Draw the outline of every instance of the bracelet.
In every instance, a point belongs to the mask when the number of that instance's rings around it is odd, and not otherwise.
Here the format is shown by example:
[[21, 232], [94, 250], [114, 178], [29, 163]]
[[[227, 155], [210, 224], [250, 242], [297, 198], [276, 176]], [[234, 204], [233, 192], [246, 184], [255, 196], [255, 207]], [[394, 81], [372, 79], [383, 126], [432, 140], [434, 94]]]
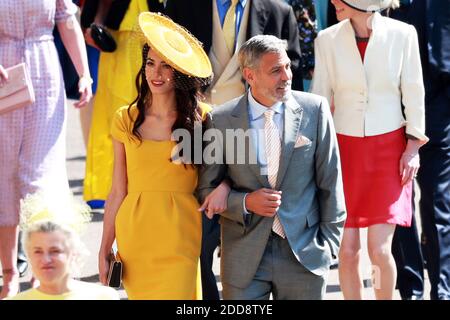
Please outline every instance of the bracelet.
[[93, 79], [91, 77], [85, 76], [80, 76], [79, 78], [79, 82], [81, 81], [85, 81], [89, 84], [87, 85], [92, 85], [93, 83]]

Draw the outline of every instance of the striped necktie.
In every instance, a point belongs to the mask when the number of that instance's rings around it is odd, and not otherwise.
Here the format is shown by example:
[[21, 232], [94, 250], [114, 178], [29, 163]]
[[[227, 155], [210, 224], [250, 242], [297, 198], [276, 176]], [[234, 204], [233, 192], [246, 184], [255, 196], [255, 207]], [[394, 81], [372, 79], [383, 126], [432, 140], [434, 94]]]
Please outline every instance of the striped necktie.
[[[274, 111], [270, 109], [264, 112], [265, 120], [265, 124], [264, 128], [265, 134], [267, 164], [268, 174], [268, 179], [270, 184], [272, 188], [275, 188], [276, 184], [280, 158], [281, 150], [281, 144], [279, 132], [277, 127], [273, 119], [274, 115]], [[273, 223], [272, 230], [281, 237], [284, 238], [286, 237], [284, 232], [283, 227], [277, 214], [275, 214]]]

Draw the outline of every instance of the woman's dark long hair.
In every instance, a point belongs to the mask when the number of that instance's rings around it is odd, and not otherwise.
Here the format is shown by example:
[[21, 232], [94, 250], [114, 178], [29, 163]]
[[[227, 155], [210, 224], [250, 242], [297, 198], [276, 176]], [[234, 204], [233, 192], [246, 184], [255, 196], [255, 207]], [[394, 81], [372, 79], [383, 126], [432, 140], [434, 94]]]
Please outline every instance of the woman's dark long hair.
[[[172, 127], [172, 133], [177, 129], [184, 129], [189, 132], [191, 140], [191, 155], [194, 156], [194, 124], [202, 121], [202, 112], [198, 104], [199, 94], [199, 88], [196, 86], [187, 90], [181, 89], [177, 85], [177, 81], [184, 82], [190, 81], [188, 77], [174, 69], [175, 92], [177, 117]], [[145, 71], [148, 52], [150, 48], [146, 43], [141, 53], [143, 61], [142, 66], [136, 77], [136, 86], [138, 93], [136, 99], [132, 102], [128, 108], [128, 114], [131, 120], [130, 110], [135, 104], [139, 113], [133, 123], [132, 134], [142, 143], [142, 137], [138, 130], [145, 120], [146, 105], [151, 104], [152, 94], [146, 79]], [[184, 159], [184, 162], [193, 163], [193, 159]], [[181, 158], [183, 158], [182, 150], [180, 153]], [[176, 142], [181, 143], [181, 140]]]

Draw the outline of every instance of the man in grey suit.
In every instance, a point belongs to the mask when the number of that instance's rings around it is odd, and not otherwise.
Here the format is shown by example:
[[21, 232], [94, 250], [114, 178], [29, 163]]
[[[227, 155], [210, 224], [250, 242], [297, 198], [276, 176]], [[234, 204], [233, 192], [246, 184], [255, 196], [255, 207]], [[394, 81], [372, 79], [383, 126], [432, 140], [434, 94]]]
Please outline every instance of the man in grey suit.
[[[212, 142], [206, 146], [198, 186], [198, 194], [201, 202], [208, 201], [208, 194], [224, 179], [228, 179], [231, 187], [226, 210], [220, 217], [222, 237], [221, 275], [224, 299], [269, 299], [271, 293], [274, 299], [323, 299], [331, 258], [337, 256], [346, 214], [337, 142], [330, 112], [326, 99], [315, 95], [291, 90], [292, 75], [284, 41], [269, 35], [258, 35], [248, 40], [239, 51], [240, 65], [244, 78], [251, 88], [247, 93], [214, 109], [206, 121], [206, 135], [210, 137]], [[208, 159], [208, 151], [214, 160]], [[209, 218], [215, 213], [207, 212]]]

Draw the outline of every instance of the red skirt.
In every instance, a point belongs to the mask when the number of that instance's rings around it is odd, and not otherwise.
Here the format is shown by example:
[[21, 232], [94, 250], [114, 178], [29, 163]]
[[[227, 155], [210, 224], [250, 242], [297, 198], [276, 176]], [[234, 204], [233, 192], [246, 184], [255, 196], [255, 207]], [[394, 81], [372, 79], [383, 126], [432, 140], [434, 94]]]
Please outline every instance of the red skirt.
[[401, 128], [392, 132], [375, 136], [361, 137], [355, 137], [338, 134], [338, 138], [342, 167], [345, 198], [347, 210], [347, 219], [344, 227], [351, 228], [360, 228], [378, 224], [393, 224], [410, 227], [412, 215], [412, 182], [402, 186], [399, 170], [399, 161], [406, 146], [405, 129]]

